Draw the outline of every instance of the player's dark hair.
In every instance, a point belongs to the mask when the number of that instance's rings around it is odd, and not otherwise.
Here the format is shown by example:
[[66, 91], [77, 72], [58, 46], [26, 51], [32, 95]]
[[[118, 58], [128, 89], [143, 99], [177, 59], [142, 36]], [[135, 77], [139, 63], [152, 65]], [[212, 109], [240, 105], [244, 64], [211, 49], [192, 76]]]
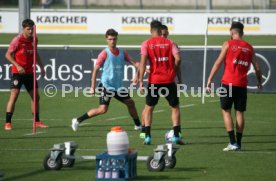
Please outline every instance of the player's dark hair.
[[240, 34], [238, 35], [243, 36], [244, 32], [243, 33], [244, 25], [242, 23], [235, 21], [233, 21], [231, 25], [230, 30], [235, 30]]
[[25, 19], [24, 21], [23, 19], [22, 26], [23, 28], [28, 27], [33, 27], [35, 23], [34, 22], [33, 20], [29, 19]]
[[161, 30], [168, 30], [168, 27], [165, 25], [161, 25]]
[[118, 32], [116, 30], [112, 29], [108, 29], [106, 32], [105, 37], [107, 38], [109, 36], [113, 36], [117, 37], [118, 36]]
[[161, 32], [162, 23], [161, 22], [157, 20], [154, 20], [150, 23], [151, 31], [156, 31]]

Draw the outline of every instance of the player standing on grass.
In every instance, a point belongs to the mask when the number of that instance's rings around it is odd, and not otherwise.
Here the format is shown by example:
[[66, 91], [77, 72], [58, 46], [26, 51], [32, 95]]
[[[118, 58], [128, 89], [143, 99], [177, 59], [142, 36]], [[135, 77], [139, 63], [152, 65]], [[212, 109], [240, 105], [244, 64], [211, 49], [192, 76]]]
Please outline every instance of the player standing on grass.
[[[208, 79], [207, 88], [211, 88], [212, 79], [219, 69], [224, 62], [224, 71], [221, 82], [223, 88], [227, 90], [227, 92], [223, 94], [221, 92], [220, 98], [222, 113], [226, 130], [229, 135], [230, 142], [227, 147], [222, 150], [224, 151], [235, 151], [241, 149], [241, 144], [242, 136], [244, 128], [245, 121], [244, 116], [244, 111], [246, 111], [247, 93], [247, 73], [252, 62], [257, 78], [257, 84], [258, 88], [262, 88], [262, 74], [259, 66], [257, 62], [254, 50], [251, 45], [242, 39], [244, 33], [243, 30], [244, 27], [242, 23], [238, 22], [233, 22], [230, 29], [231, 36], [231, 40], [226, 41], [223, 45], [221, 52], [214, 65], [211, 71]], [[231, 109], [234, 102], [235, 115], [236, 121], [236, 138], [235, 136], [234, 125], [233, 120], [231, 114]]]
[[[19, 95], [22, 85], [24, 85], [28, 93], [31, 97], [32, 101], [31, 105], [32, 109], [32, 112], [34, 112], [33, 99], [33, 78], [34, 80], [33, 73], [33, 46], [37, 46], [37, 42], [33, 42], [33, 30], [34, 22], [29, 19], [25, 19], [22, 23], [23, 30], [22, 34], [16, 36], [12, 41], [6, 53], [6, 58], [12, 65], [11, 87], [11, 91], [9, 100], [7, 105], [6, 114], [6, 119], [5, 130], [11, 130], [12, 126], [11, 121], [15, 107], [15, 104]], [[41, 122], [40, 123], [39, 114], [39, 95], [37, 91], [37, 105], [35, 119], [36, 121], [35, 126], [39, 128], [44, 128], [49, 127]], [[42, 75], [45, 75], [44, 67], [40, 60], [40, 57], [37, 53], [37, 64], [40, 66]]]
[[[162, 24], [161, 27], [161, 37], [167, 38], [169, 34], [168, 27], [166, 25]], [[143, 118], [143, 114], [144, 114], [142, 111], [142, 129], [140, 134], [140, 138], [145, 139], [146, 136], [145, 131], [145, 122]], [[177, 74], [178, 84], [181, 84], [182, 82], [182, 80], [181, 71], [178, 71]], [[137, 77], [135, 80], [135, 84], [138, 79]], [[175, 44], [177, 48], [178, 48], [177, 44]], [[147, 70], [148, 73], [151, 71]], [[138, 74], [137, 75], [138, 77]]]
[[180, 71], [180, 67], [181, 59], [179, 51], [174, 42], [166, 38], [161, 37], [161, 28], [162, 24], [158, 21], [155, 20], [151, 22], [151, 33], [152, 37], [142, 43], [141, 48], [141, 55], [140, 68], [139, 79], [140, 89], [144, 91], [143, 78], [146, 68], [146, 63], [149, 59], [150, 69], [148, 79], [148, 85], [147, 90], [146, 103], [145, 107], [143, 111], [143, 118], [145, 121], [145, 129], [146, 137], [143, 144], [151, 144], [151, 132], [152, 116], [155, 105], [158, 103], [159, 97], [159, 93], [163, 94], [166, 99], [171, 107], [172, 115], [172, 120], [174, 135], [172, 142], [178, 144], [184, 144], [181, 137], [180, 115], [179, 104], [179, 97], [177, 97], [177, 87], [175, 83], [175, 79], [177, 71]]
[[117, 44], [118, 32], [113, 29], [108, 29], [105, 35], [108, 47], [103, 50], [98, 56], [96, 64], [92, 73], [91, 86], [91, 93], [95, 95], [96, 80], [97, 74], [100, 68], [104, 69], [102, 70], [101, 82], [99, 86], [101, 89], [101, 96], [99, 100], [100, 104], [98, 108], [92, 109], [78, 118], [72, 118], [72, 130], [77, 131], [79, 124], [85, 120], [106, 113], [108, 109], [111, 98], [113, 97], [126, 105], [131, 116], [135, 124], [134, 129], [137, 130], [141, 130], [141, 125], [133, 99], [129, 95], [126, 91], [122, 89], [123, 87], [124, 66], [126, 62], [133, 64], [137, 69], [140, 63], [135, 63], [131, 57], [126, 52], [119, 48], [117, 48]]

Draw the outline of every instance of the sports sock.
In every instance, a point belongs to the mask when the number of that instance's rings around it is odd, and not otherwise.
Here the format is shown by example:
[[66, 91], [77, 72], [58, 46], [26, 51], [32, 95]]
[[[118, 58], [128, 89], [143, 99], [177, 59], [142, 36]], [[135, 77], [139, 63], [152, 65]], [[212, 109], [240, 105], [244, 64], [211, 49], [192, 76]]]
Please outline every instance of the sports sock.
[[241, 147], [242, 133], [236, 132], [236, 134], [237, 144]]
[[[36, 113], [35, 118], [36, 121], [34, 122], [40, 122], [39, 113]], [[33, 113], [32, 114], [33, 116]]]
[[141, 122], [140, 122], [139, 118], [134, 119], [133, 117], [133, 120], [136, 126], [141, 126]]
[[87, 113], [84, 114], [78, 118], [77, 119], [79, 123], [80, 121], [80, 123], [85, 120], [88, 119], [89, 119], [89, 117]]
[[151, 132], [150, 134], [151, 126], [146, 126], [145, 129], [146, 137], [151, 137]]
[[174, 132], [174, 136], [177, 137], [179, 137], [179, 133], [181, 132], [180, 124], [179, 126], [174, 126], [173, 128]]
[[230, 131], [228, 132], [230, 141], [230, 145], [231, 143], [232, 145], [236, 143], [235, 137], [235, 133], [233, 129], [232, 131]]
[[11, 119], [13, 115], [13, 113], [11, 112], [6, 112], [6, 123], [11, 123]]
[[141, 133], [145, 133], [145, 126], [142, 126]]

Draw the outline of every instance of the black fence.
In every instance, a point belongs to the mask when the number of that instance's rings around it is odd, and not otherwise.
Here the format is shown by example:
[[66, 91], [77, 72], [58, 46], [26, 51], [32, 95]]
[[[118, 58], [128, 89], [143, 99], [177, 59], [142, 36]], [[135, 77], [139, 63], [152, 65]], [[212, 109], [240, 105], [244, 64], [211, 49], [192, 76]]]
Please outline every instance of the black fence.
[[[74, 87], [81, 87], [83, 88], [90, 87], [91, 81], [91, 72], [93, 69], [97, 57], [101, 50], [99, 49], [86, 50], [66, 49], [39, 49], [39, 53], [45, 66], [46, 73], [46, 77], [41, 77], [39, 67], [37, 70], [37, 77], [39, 81], [39, 87], [43, 88], [49, 84], [53, 84], [59, 89], [61, 89], [63, 85], [71, 85]], [[204, 50], [181, 50], [182, 61], [181, 65], [183, 82], [189, 91], [192, 87], [196, 90], [202, 87], [203, 67], [203, 58]], [[263, 86], [263, 92], [267, 92], [276, 93], [276, 75], [274, 71], [276, 70], [276, 59], [275, 61], [276, 54], [275, 50], [267, 49], [259, 49], [261, 50], [256, 50], [258, 61], [262, 68], [264, 85]], [[0, 90], [9, 89], [10, 83], [10, 75], [11, 66], [5, 58], [6, 47], [0, 50]], [[209, 49], [207, 53], [206, 76], [206, 80], [213, 65], [219, 53], [219, 49]], [[136, 72], [135, 68], [131, 65], [125, 65], [124, 81], [126, 88], [131, 84]], [[256, 84], [256, 77], [252, 68], [248, 74], [249, 82], [248, 91], [257, 91]], [[127, 51], [137, 62], [140, 58], [140, 51], [131, 49]], [[215, 87], [219, 86], [223, 68], [223, 66], [214, 79]]]

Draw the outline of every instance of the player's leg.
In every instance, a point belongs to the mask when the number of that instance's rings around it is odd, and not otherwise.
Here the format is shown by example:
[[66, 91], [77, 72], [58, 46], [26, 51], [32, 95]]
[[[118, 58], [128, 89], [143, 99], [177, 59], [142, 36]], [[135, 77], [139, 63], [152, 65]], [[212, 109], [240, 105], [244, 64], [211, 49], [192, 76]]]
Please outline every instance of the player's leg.
[[108, 110], [109, 105], [113, 94], [111, 94], [104, 88], [103, 88], [101, 93], [101, 97], [99, 99], [99, 106], [97, 108], [93, 108], [89, 110], [89, 111], [85, 113], [81, 116], [77, 118], [73, 118], [71, 128], [72, 126], [73, 131], [77, 131], [78, 128], [80, 123], [90, 118], [100, 115], [105, 114]]
[[142, 127], [141, 132], [139, 136], [141, 139], [145, 139], [146, 135], [145, 130], [145, 123], [144, 112], [144, 108], [141, 115], [141, 123]]
[[241, 142], [244, 128], [245, 122], [244, 116], [244, 112], [238, 111], [236, 111], [236, 136], [237, 144], [241, 150], [241, 144], [242, 146]]
[[[104, 114], [108, 111], [108, 107], [110, 106], [104, 104], [100, 104], [98, 107], [98, 108], [91, 109], [87, 112], [88, 118], [96, 117], [96, 116]], [[85, 120], [79, 119], [78, 118], [79, 122], [81, 122]]]
[[236, 145], [235, 133], [234, 129], [233, 120], [231, 114], [231, 110], [233, 102], [233, 96], [234, 96], [232, 91], [232, 94], [229, 94], [229, 90], [230, 90], [228, 85], [224, 85], [224, 83], [221, 88], [221, 90], [224, 89], [224, 90], [220, 92], [220, 100], [222, 112], [224, 123], [226, 130], [228, 133], [230, 143], [222, 150], [225, 151], [230, 151], [237, 150], [238, 147]]
[[132, 98], [130, 98], [129, 94], [125, 92], [116, 92], [114, 98], [123, 103], [127, 106], [128, 110], [128, 111], [130, 115], [133, 119], [135, 125], [134, 128], [136, 130], [141, 130], [142, 128], [141, 124], [137, 111], [135, 104], [135, 103]]
[[151, 127], [153, 114], [154, 108], [156, 106], [151, 106], [146, 104], [144, 108], [143, 113], [145, 115], [143, 115], [145, 122], [145, 135], [146, 133], [145, 137], [144, 144], [151, 144]]
[[158, 102], [159, 98], [158, 92], [158, 88], [156, 85], [152, 84], [148, 84], [147, 90], [148, 88], [148, 93], [146, 96], [146, 104], [143, 111], [143, 118], [145, 122], [145, 130], [146, 136], [144, 142], [144, 144], [151, 144], [151, 129], [152, 119], [153, 111], [155, 106]]
[[[40, 92], [36, 91], [36, 109], [35, 111], [34, 102], [34, 97], [33, 92], [34, 94], [33, 87], [33, 74], [28, 74], [30, 75], [24, 75], [22, 81], [27, 91], [31, 98], [31, 107], [32, 113], [36, 112], [36, 114], [32, 116], [35, 116], [35, 126], [38, 128], [47, 128], [48, 126], [40, 121], [40, 116], [39, 118], [40, 112], [40, 98], [39, 93]], [[36, 81], [36, 89], [38, 89], [38, 84]]]
[[236, 136], [237, 144], [241, 150], [241, 142], [244, 128], [245, 124], [244, 112], [246, 111], [247, 94], [247, 90], [248, 89], [239, 87], [238, 89], [238, 93], [234, 100], [234, 105], [236, 112]]
[[171, 116], [172, 124], [174, 132], [174, 136], [172, 140], [174, 142], [172, 143], [183, 145], [184, 143], [183, 139], [182, 141], [181, 128], [180, 114], [179, 101], [179, 97], [177, 97], [177, 88], [175, 83], [171, 83], [173, 84], [164, 84], [163, 86], [163, 90], [165, 90], [161, 93], [164, 95], [165, 94], [167, 95], [165, 97], [171, 107]]
[[5, 130], [11, 130], [12, 128], [11, 121], [14, 111], [15, 108], [15, 104], [17, 100], [18, 96], [20, 92], [20, 89], [11, 89], [9, 101], [8, 100], [6, 111], [6, 119]]
[[15, 109], [15, 105], [18, 97], [20, 93], [21, 85], [22, 87], [22, 82], [21, 78], [19, 74], [12, 74], [11, 78], [10, 87], [11, 91], [10, 92], [10, 96], [9, 100], [7, 104], [6, 111], [6, 117], [5, 130], [10, 130], [12, 129], [11, 120]]

